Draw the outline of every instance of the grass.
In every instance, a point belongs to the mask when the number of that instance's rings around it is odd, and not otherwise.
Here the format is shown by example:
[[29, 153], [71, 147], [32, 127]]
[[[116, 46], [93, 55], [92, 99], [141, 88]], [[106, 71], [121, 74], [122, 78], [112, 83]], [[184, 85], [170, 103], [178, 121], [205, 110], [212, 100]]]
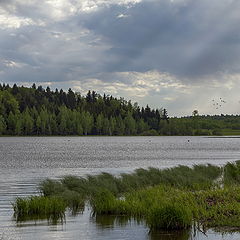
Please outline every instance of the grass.
[[240, 161], [237, 161], [233, 163], [227, 163], [224, 168], [224, 182], [225, 186], [238, 185], [240, 184]]
[[132, 218], [139, 220], [144, 220], [151, 231], [162, 230], [185, 230], [190, 229], [192, 225], [207, 227], [220, 227], [225, 226], [240, 227], [240, 161], [226, 164], [223, 168], [211, 165], [197, 165], [192, 167], [180, 166], [168, 169], [158, 169], [154, 168], [144, 169], [138, 169], [130, 174], [121, 174], [120, 178], [107, 173], [104, 173], [93, 176], [89, 175], [84, 178], [72, 176], [66, 176], [58, 181], [47, 179], [40, 184], [41, 196], [24, 199], [18, 198], [14, 204], [14, 211], [17, 219], [40, 218], [54, 219], [59, 218], [63, 218], [63, 214], [68, 207], [74, 213], [83, 211], [85, 202], [88, 201], [91, 205], [93, 214], [96, 218], [103, 215], [114, 216], [125, 216], [127, 219]]
[[32, 196], [34, 197], [24, 198], [17, 198], [14, 204], [13, 203], [14, 213], [14, 217], [15, 217], [17, 221], [34, 220], [43, 219], [47, 219], [50, 221], [55, 223], [59, 220], [63, 221], [63, 220], [65, 216], [66, 205], [64, 201], [60, 198], [56, 197]]
[[223, 226], [240, 227], [240, 222], [239, 218], [240, 214], [240, 187], [230, 187], [223, 189], [213, 189], [197, 191], [190, 191], [167, 187], [163, 185], [126, 194], [124, 199], [116, 199], [110, 192], [106, 192], [96, 197], [92, 203], [95, 215], [99, 215], [106, 214], [120, 216], [118, 215], [133, 217], [136, 219], [145, 219], [147, 224], [151, 230], [157, 230], [161, 229], [168, 230], [172, 230], [189, 229], [195, 222], [198, 226], [211, 227], [221, 227]]
[[192, 213], [188, 207], [182, 206], [178, 204], [167, 204], [165, 205], [161, 205], [157, 207], [151, 208], [151, 210], [147, 217], [147, 224], [150, 228], [152, 230], [164, 229], [171, 230], [178, 230], [187, 229], [191, 227], [192, 223]]

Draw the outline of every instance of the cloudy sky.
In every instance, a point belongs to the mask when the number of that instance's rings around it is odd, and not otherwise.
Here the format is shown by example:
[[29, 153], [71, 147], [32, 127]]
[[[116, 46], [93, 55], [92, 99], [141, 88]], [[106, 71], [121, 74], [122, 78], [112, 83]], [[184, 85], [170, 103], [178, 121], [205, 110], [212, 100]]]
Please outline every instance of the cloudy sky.
[[90, 90], [120, 96], [144, 106], [148, 104], [153, 108], [167, 107], [170, 116], [190, 115], [194, 109], [198, 109], [200, 114], [240, 114], [240, 0], [84, 0], [0, 0], [0, 81], [11, 84], [15, 83], [30, 86], [34, 83], [53, 89], [62, 88], [66, 90], [70, 88], [83, 94]]

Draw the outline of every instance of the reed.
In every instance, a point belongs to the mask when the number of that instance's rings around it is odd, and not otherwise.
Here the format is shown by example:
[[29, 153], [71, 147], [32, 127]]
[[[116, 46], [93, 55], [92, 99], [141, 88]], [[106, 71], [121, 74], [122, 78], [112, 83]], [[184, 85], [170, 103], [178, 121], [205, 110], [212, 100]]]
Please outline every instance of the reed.
[[53, 222], [55, 222], [59, 220], [63, 221], [65, 216], [66, 204], [61, 198], [55, 197], [33, 196], [32, 197], [26, 198], [25, 199], [21, 198], [17, 198], [15, 202], [13, 203], [14, 215], [17, 221], [31, 220], [42, 219], [47, 219]]
[[144, 169], [137, 169], [131, 174], [123, 174], [119, 177], [116, 177], [108, 173], [104, 173], [94, 176], [89, 175], [85, 178], [81, 178], [73, 176], [65, 176], [62, 180], [58, 181], [47, 179], [40, 184], [40, 191], [45, 196], [60, 196], [67, 190], [73, 191], [79, 193], [84, 198], [89, 198], [99, 191], [99, 189], [108, 189], [115, 197], [132, 191], [162, 184], [178, 188], [182, 188], [194, 190], [205, 189], [209, 189], [215, 185], [214, 180], [221, 175], [221, 168], [213, 165], [197, 165], [192, 168], [181, 166], [169, 169], [163, 169], [163, 170], [154, 168]]
[[239, 185], [240, 183], [240, 161], [237, 161], [233, 163], [227, 163], [224, 168], [224, 185]]
[[164, 185], [162, 185], [126, 194], [124, 199], [117, 199], [109, 192], [97, 196], [92, 203], [94, 213], [98, 215], [100, 214], [113, 215], [117, 216], [122, 215], [139, 219], [145, 219], [147, 224], [151, 230], [157, 230], [161, 229], [170, 230], [189, 229], [195, 222], [198, 226], [211, 227], [219, 227], [223, 226], [234, 227], [239, 227], [240, 223], [239, 219], [240, 213], [240, 187], [230, 187], [222, 189], [212, 189], [197, 191], [178, 189]]
[[[192, 167], [182, 166], [166, 169], [148, 168], [150, 169], [138, 169], [130, 174], [121, 174], [119, 178], [107, 173], [103, 173], [93, 176], [89, 175], [85, 177], [66, 176], [59, 181], [47, 179], [40, 184], [40, 190], [43, 196], [24, 199], [18, 198], [14, 205], [14, 211], [17, 219], [22, 219], [27, 216], [38, 218], [50, 218], [55, 215], [61, 217], [67, 207], [74, 213], [83, 211], [85, 202], [89, 201], [92, 207], [94, 216], [106, 215], [121, 216], [126, 216], [127, 218], [144, 219], [151, 230], [166, 229], [177, 230], [190, 228], [193, 223], [200, 225], [209, 227], [226, 226], [240, 226], [240, 222], [238, 218], [240, 215], [240, 162], [229, 163], [223, 168], [211, 165], [197, 165]], [[224, 185], [224, 189], [217, 181], [222, 178]], [[55, 201], [60, 204], [51, 205], [50, 203]], [[221, 176], [224, 171], [223, 179]]]
[[157, 230], [161, 229], [168, 230], [177, 230], [188, 229], [191, 227], [193, 218], [191, 210], [188, 207], [182, 206], [178, 204], [168, 204], [164, 205], [161, 205], [157, 207], [151, 208], [149, 215], [147, 217], [147, 225], [149, 226], [150, 230]]

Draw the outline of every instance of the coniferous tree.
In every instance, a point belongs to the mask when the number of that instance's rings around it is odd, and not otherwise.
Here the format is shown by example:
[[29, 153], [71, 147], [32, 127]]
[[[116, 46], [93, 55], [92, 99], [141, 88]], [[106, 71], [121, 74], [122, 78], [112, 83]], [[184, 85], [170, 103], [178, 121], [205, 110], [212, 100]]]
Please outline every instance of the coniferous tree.
[[0, 135], [4, 134], [6, 129], [6, 124], [4, 120], [4, 118], [1, 114], [0, 116]]

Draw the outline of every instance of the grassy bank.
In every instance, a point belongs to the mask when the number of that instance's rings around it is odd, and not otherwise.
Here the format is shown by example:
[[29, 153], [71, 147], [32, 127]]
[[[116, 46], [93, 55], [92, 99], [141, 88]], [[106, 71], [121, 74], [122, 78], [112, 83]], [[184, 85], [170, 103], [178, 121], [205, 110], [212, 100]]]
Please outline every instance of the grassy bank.
[[173, 230], [184, 229], [188, 229], [194, 224], [198, 226], [209, 227], [220, 227], [225, 226], [236, 227], [240, 227], [240, 162], [226, 164], [223, 168], [211, 165], [198, 165], [191, 168], [184, 166], [180, 166], [169, 169], [158, 169], [154, 168], [144, 169], [137, 169], [131, 174], [123, 174], [118, 177], [105, 173], [94, 176], [89, 175], [84, 178], [71, 176], [67, 176], [58, 181], [48, 179], [42, 182], [39, 188], [42, 196], [23, 199], [18, 198], [14, 204], [14, 212], [17, 220], [21, 220], [35, 218], [62, 219], [66, 208], [69, 208], [73, 213], [82, 212], [86, 200], [91, 204], [93, 215], [98, 216], [104, 215], [121, 216], [144, 220], [151, 231], [162, 229]]

